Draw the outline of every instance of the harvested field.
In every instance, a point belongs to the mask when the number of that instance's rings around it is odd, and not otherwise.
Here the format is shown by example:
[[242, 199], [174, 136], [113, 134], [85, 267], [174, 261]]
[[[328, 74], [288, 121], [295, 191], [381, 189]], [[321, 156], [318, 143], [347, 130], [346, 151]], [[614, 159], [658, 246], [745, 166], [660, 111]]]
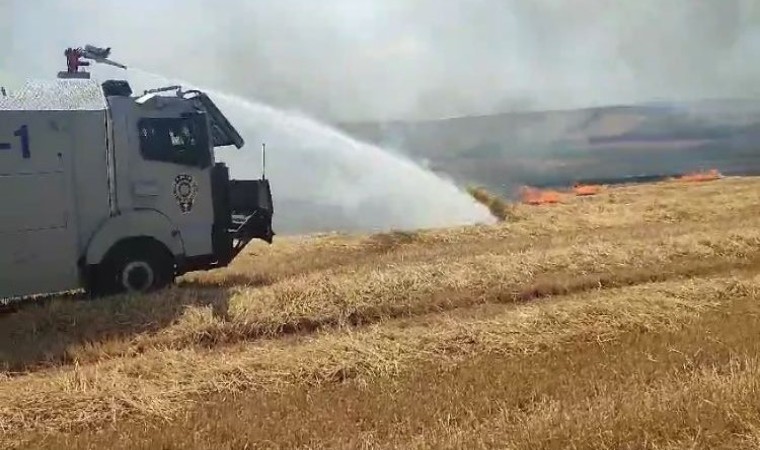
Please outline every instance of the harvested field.
[[3, 448], [355, 448], [747, 448], [760, 444], [760, 374], [760, 270], [760, 179], [726, 178], [706, 183], [673, 183], [606, 188], [592, 196], [568, 196], [561, 204], [500, 206], [505, 220], [496, 226], [389, 233], [375, 236], [327, 235], [280, 239], [274, 245], [254, 244], [228, 270], [188, 275], [169, 291], [150, 296], [87, 301], [61, 297], [0, 316], [0, 443]]

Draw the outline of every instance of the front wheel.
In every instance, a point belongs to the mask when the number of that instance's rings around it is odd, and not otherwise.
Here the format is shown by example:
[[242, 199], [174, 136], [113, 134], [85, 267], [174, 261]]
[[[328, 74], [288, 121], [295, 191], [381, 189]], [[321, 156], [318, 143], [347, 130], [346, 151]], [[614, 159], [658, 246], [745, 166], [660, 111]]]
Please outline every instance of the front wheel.
[[175, 270], [173, 257], [162, 245], [151, 241], [136, 240], [123, 243], [113, 248], [96, 270], [92, 282], [92, 291], [95, 296], [112, 295], [125, 293], [136, 294], [143, 294], [163, 289], [174, 281]]

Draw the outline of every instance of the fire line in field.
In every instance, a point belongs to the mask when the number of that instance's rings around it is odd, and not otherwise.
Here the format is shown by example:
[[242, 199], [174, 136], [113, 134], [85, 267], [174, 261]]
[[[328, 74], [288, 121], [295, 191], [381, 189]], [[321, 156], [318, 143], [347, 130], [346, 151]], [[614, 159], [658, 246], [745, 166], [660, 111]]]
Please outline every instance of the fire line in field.
[[716, 169], [711, 169], [713, 170], [698, 172], [694, 172], [685, 174], [677, 178], [677, 181], [690, 182], [701, 182], [714, 181], [722, 178], [724, 176]]
[[561, 195], [559, 192], [550, 190], [544, 190], [528, 187], [523, 187], [521, 190], [521, 196], [523, 203], [534, 205], [553, 204], [560, 203], [561, 199]]
[[576, 196], [593, 196], [599, 194], [602, 190], [602, 186], [596, 185], [592, 185], [574, 184], [573, 190]]
[[[526, 186], [522, 188], [520, 192], [521, 200], [524, 204], [533, 205], [544, 205], [562, 203], [565, 193], [554, 190], [543, 190]], [[599, 185], [589, 185], [575, 184], [572, 189], [572, 194], [579, 197], [594, 196], [601, 193], [603, 188]]]
[[[530, 205], [547, 205], [563, 203], [564, 197], [569, 195], [579, 197], [584, 197], [595, 196], [603, 192], [604, 186], [596, 184], [589, 184], [575, 183], [570, 190], [547, 190], [526, 186], [520, 188], [520, 198], [522, 203]], [[699, 182], [708, 182], [722, 179], [724, 177], [722, 173], [716, 169], [712, 169], [705, 171], [691, 172], [669, 179], [672, 181], [692, 183]]]

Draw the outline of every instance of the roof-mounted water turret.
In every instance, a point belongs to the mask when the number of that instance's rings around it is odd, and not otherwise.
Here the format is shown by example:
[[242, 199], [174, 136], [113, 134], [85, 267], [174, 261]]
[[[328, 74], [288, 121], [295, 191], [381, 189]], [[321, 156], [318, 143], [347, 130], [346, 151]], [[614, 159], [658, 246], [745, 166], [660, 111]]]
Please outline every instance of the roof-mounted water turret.
[[90, 66], [90, 61], [98, 63], [107, 64], [124, 69], [128, 68], [124, 65], [116, 62], [109, 59], [111, 51], [110, 47], [104, 48], [96, 47], [91, 45], [87, 45], [83, 48], [67, 48], [64, 52], [67, 62], [67, 70], [58, 73], [58, 78], [67, 79], [89, 79], [91, 74], [79, 68]]
[[[233, 145], [238, 148], [244, 147], [245, 140], [209, 97], [206, 93], [195, 89], [184, 91], [181, 86], [168, 86], [166, 87], [147, 90], [141, 95], [133, 99], [139, 106], [150, 108], [160, 108], [165, 102], [160, 94], [174, 91], [174, 99], [192, 103], [198, 108], [204, 110], [209, 117], [211, 137], [214, 147], [221, 147]], [[111, 47], [101, 48], [86, 44], [85, 48], [67, 48], [64, 53], [67, 59], [67, 70], [59, 73], [57, 78], [64, 79], [90, 79], [90, 73], [79, 69], [90, 65], [90, 61], [106, 64], [125, 69], [125, 65], [113, 61], [109, 59]], [[124, 80], [106, 80], [101, 86], [103, 95], [108, 98], [113, 97], [131, 97], [133, 93], [129, 83]]]

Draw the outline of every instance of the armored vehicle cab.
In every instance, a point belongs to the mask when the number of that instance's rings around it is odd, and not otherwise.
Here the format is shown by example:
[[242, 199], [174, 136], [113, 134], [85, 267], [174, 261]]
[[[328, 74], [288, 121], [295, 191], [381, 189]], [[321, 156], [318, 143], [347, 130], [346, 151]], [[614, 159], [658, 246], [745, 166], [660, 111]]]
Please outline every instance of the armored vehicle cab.
[[28, 83], [18, 91], [0, 94], [0, 298], [23, 296], [84, 288], [96, 295], [155, 290], [173, 282], [174, 278], [189, 271], [214, 269], [228, 265], [253, 238], [272, 243], [273, 203], [268, 179], [230, 180], [226, 165], [215, 161], [214, 148], [233, 145], [240, 149], [245, 141], [205, 92], [171, 87], [134, 96], [128, 82], [111, 80], [101, 84], [81, 76], [61, 77], [57, 80]]

